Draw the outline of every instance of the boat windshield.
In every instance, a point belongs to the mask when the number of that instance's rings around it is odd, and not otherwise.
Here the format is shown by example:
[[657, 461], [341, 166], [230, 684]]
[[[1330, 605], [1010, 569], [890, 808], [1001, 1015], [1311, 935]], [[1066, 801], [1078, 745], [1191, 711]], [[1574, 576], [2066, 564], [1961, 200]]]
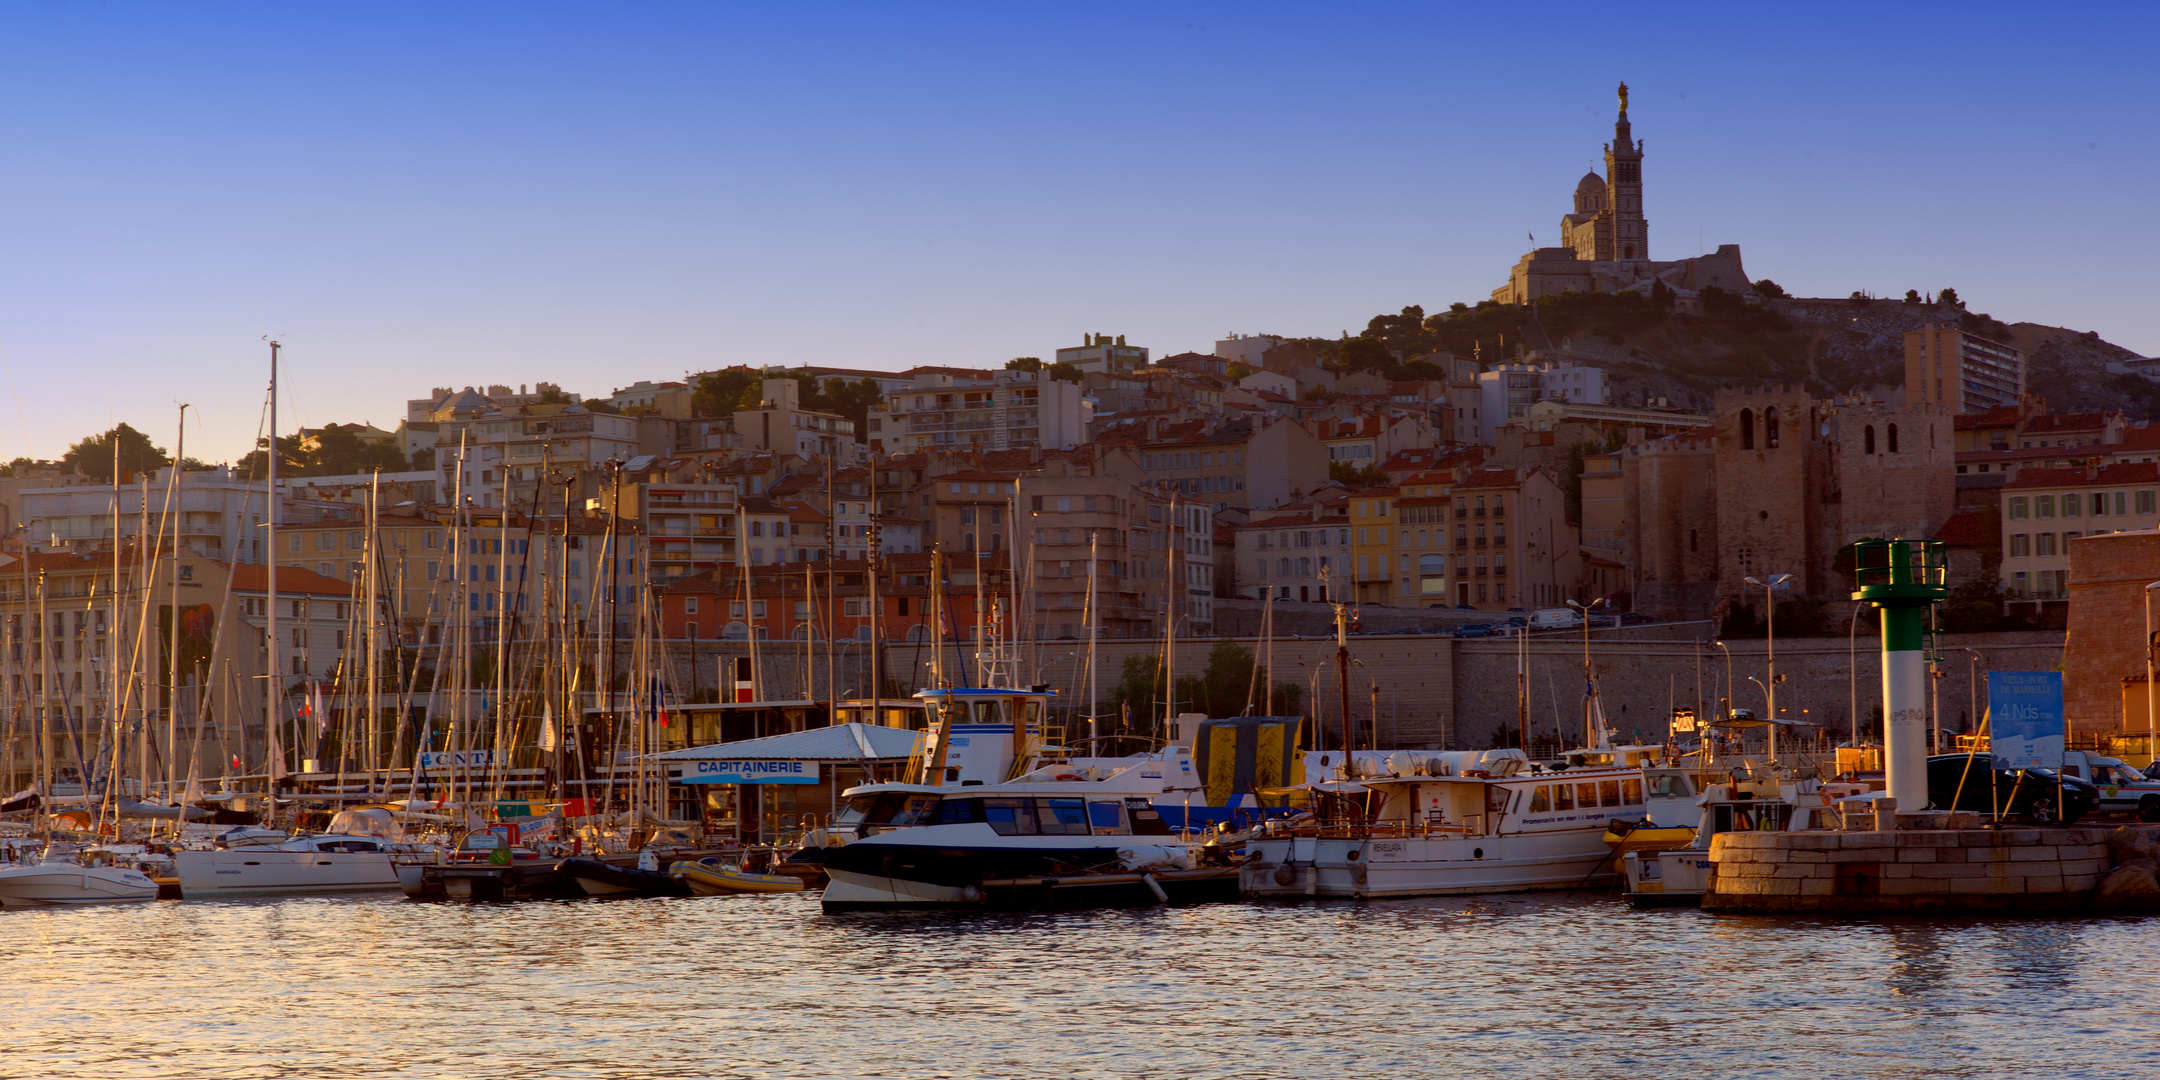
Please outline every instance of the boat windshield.
[[1693, 794], [1687, 778], [1683, 775], [1675, 774], [1653, 774], [1648, 777], [1648, 795], [1653, 798], [1676, 798], [1687, 797]]
[[937, 811], [939, 798], [935, 793], [881, 792], [853, 797], [833, 818], [832, 825], [842, 828], [863, 825], [903, 827], [930, 823]]

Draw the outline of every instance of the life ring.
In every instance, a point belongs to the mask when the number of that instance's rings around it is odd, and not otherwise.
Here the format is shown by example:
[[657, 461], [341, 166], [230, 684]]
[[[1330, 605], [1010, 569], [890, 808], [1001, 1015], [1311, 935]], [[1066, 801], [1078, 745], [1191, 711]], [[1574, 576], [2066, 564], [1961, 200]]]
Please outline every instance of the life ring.
[[1058, 782], [1077, 782], [1084, 781], [1086, 778], [1080, 774], [1069, 772], [1055, 774], [1052, 779]]
[[97, 831], [98, 835], [107, 836], [117, 836], [117, 823], [103, 823], [98, 826]]

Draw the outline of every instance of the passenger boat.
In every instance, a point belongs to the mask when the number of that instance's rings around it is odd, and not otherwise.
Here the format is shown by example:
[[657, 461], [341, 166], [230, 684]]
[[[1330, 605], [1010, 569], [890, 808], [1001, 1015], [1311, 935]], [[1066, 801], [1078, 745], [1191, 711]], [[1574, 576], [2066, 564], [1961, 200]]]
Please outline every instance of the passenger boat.
[[455, 851], [437, 853], [433, 861], [401, 862], [396, 868], [398, 886], [410, 899], [482, 901], [577, 897], [587, 894], [576, 881], [558, 871], [564, 855], [514, 845], [500, 825], [496, 829], [472, 831], [461, 838]]
[[802, 892], [806, 885], [800, 877], [787, 874], [760, 874], [744, 871], [739, 866], [712, 857], [697, 861], [677, 861], [670, 866], [669, 874], [686, 885], [694, 894], [707, 896], [746, 893], [775, 893]]
[[1611, 884], [1619, 876], [1603, 838], [1610, 818], [1638, 818], [1644, 811], [1643, 766], [1661, 751], [1657, 746], [1621, 746], [1574, 752], [1572, 762], [1550, 769], [1532, 765], [1520, 750], [1364, 753], [1352, 756], [1341, 778], [1309, 784], [1317, 814], [1310, 824], [1267, 823], [1248, 844], [1248, 859], [1241, 868], [1241, 892], [1247, 899], [1380, 898], [1565, 889]]
[[133, 867], [95, 864], [73, 853], [53, 855], [44, 861], [0, 867], [0, 907], [80, 906], [150, 901], [158, 898], [158, 883]]

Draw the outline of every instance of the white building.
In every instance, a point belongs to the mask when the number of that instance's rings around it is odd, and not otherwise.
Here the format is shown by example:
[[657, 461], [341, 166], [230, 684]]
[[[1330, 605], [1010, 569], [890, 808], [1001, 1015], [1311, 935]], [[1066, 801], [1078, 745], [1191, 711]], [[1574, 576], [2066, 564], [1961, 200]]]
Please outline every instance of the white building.
[[1500, 427], [1523, 420], [1530, 406], [1541, 400], [1555, 399], [1577, 404], [1602, 405], [1607, 403], [1605, 377], [1601, 369], [1582, 365], [1546, 363], [1542, 364], [1511, 364], [1478, 373], [1476, 405], [1457, 404], [1456, 428], [1458, 440], [1491, 445]]
[[887, 453], [941, 450], [1069, 449], [1086, 441], [1090, 412], [1079, 385], [1050, 377], [1048, 370], [1027, 371], [929, 367], [912, 369], [909, 388], [887, 394], [882, 407], [868, 414], [870, 450]]

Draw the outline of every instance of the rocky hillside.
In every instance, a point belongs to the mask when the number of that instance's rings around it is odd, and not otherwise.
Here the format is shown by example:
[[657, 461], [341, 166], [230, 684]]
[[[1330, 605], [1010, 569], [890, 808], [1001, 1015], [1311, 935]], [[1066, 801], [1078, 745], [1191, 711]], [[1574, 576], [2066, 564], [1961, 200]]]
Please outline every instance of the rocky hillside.
[[1413, 358], [1443, 352], [1459, 357], [1575, 356], [1609, 370], [1614, 402], [1632, 404], [1665, 397], [1674, 406], [1704, 408], [1718, 389], [1784, 383], [1801, 384], [1818, 393], [1898, 388], [1903, 384], [1903, 334], [1930, 324], [1953, 323], [1979, 335], [2014, 344], [2028, 355], [2028, 385], [2059, 412], [2121, 407], [2135, 419], [2160, 419], [2160, 384], [2108, 371], [2108, 365], [2136, 355], [2089, 333], [2025, 322], [2008, 324], [1955, 303], [1870, 298], [1826, 299], [1725, 295], [1708, 289], [1696, 314], [1685, 301], [1629, 295], [1571, 294], [1543, 298], [1529, 307], [1459, 305], [1426, 318], [1418, 307], [1374, 318], [1362, 336], [1345, 340], [1303, 339], [1293, 344], [1343, 366], [1380, 368], [1393, 358], [1398, 374], [1422, 374]]

